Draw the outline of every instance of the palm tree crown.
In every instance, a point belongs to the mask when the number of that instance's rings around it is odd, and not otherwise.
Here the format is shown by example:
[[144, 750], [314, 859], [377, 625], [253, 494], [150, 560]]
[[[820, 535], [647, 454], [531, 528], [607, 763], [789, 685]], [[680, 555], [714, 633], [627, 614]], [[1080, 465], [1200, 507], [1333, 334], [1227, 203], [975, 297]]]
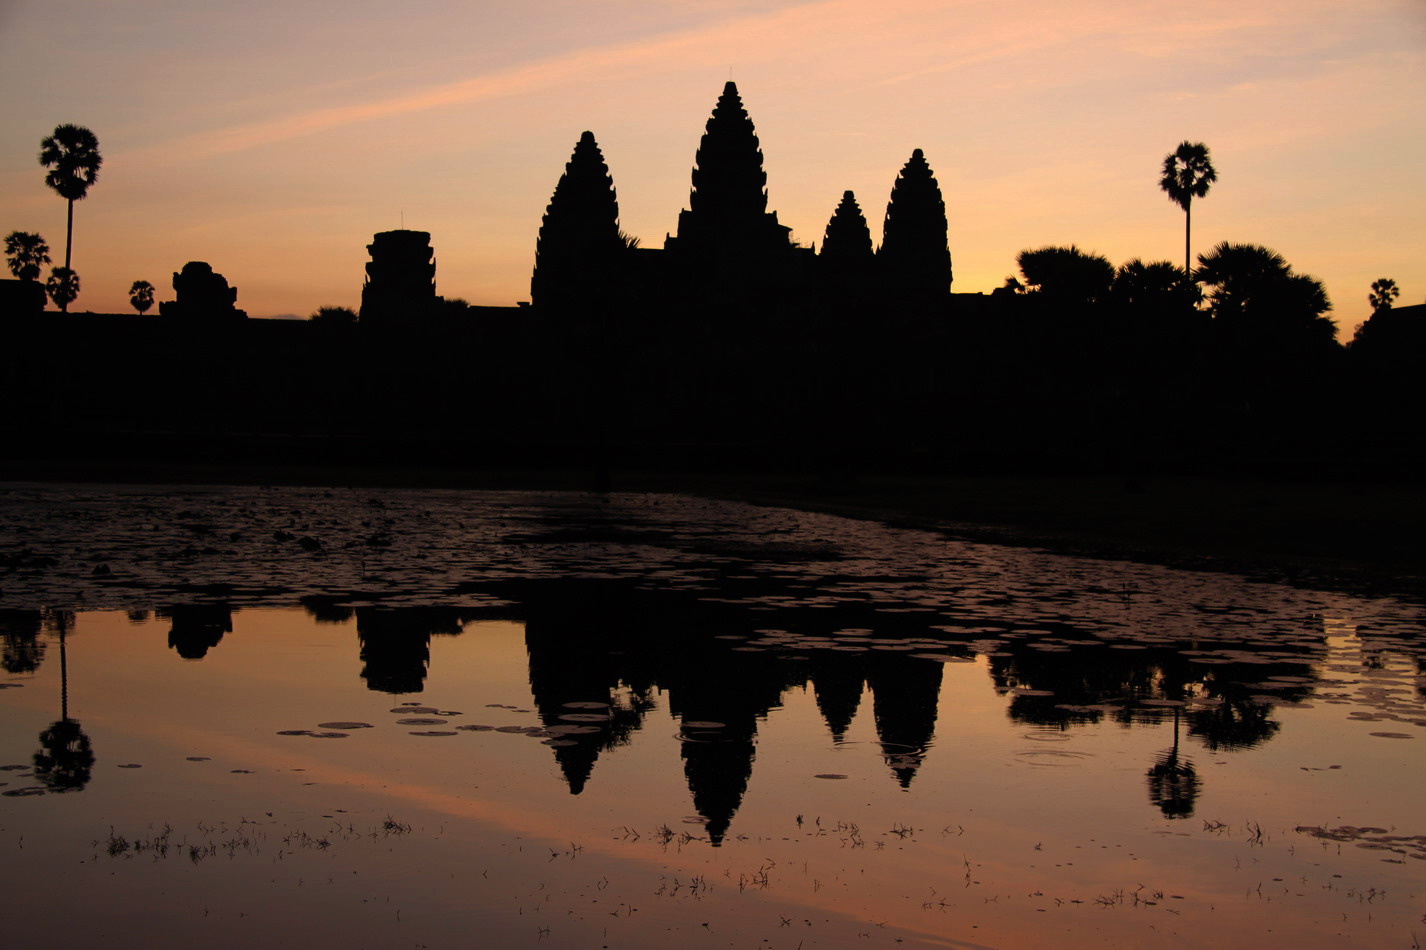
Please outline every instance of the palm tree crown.
[[130, 291], [130, 303], [141, 315], [151, 308], [154, 301], [155, 289], [151, 283], [145, 280], [135, 280], [131, 286]]
[[63, 124], [56, 127], [53, 134], [42, 140], [39, 163], [50, 169], [45, 178], [45, 183], [68, 201], [81, 200], [96, 180], [102, 161], [96, 136], [87, 128], [70, 124]]
[[5, 238], [5, 250], [10, 270], [15, 277], [24, 280], [36, 280], [40, 274], [42, 266], [51, 262], [48, 245], [40, 235], [21, 231], [14, 231]]

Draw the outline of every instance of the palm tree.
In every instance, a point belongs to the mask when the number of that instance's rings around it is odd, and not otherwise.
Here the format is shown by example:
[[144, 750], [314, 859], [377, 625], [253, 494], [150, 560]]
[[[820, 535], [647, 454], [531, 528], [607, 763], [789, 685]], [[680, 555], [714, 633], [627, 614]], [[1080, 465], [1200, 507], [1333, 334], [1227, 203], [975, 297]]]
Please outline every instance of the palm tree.
[[51, 262], [48, 245], [40, 235], [15, 230], [5, 238], [5, 249], [10, 269], [14, 276], [22, 280], [36, 280], [40, 274], [42, 266]]
[[1160, 186], [1185, 212], [1185, 271], [1192, 272], [1190, 244], [1191, 202], [1194, 197], [1204, 197], [1218, 176], [1210, 161], [1208, 148], [1204, 144], [1185, 141], [1164, 159]]
[[39, 163], [50, 169], [44, 182], [68, 202], [66, 249], [64, 266], [67, 271], [71, 268], [73, 207], [74, 201], [83, 199], [95, 181], [102, 161], [98, 148], [97, 136], [87, 128], [70, 124], [63, 124], [56, 127], [53, 134], [42, 140]]
[[136, 280], [130, 287], [130, 304], [141, 314], [145, 313], [154, 303], [155, 289], [152, 284], [145, 280]]
[[67, 307], [78, 295], [80, 288], [79, 276], [67, 267], [56, 267], [47, 281], [45, 290], [62, 313], [67, 312]]
[[1390, 308], [1400, 292], [1395, 280], [1388, 278], [1382, 278], [1372, 283], [1369, 300], [1373, 313]]

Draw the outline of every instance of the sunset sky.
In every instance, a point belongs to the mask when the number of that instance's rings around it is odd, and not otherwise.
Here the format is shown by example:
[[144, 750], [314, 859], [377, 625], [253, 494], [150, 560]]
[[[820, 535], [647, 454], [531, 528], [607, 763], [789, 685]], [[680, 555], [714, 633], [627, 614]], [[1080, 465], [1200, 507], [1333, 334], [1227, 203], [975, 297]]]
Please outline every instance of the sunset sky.
[[44, 185], [38, 144], [59, 122], [86, 125], [98, 135], [105, 163], [91, 195], [76, 206], [74, 264], [84, 288], [72, 310], [126, 311], [129, 283], [146, 278], [171, 300], [171, 274], [189, 260], [207, 260], [239, 288], [238, 305], [254, 316], [307, 315], [320, 305], [357, 306], [371, 234], [402, 226], [432, 232], [440, 294], [498, 306], [526, 299], [539, 219], [579, 133], [592, 129], [613, 172], [625, 230], [658, 247], [687, 203], [690, 167], [703, 125], [725, 80], [735, 78], [763, 143], [771, 205], [802, 243], [818, 242], [843, 189], [854, 189], [877, 238], [892, 180], [913, 149], [923, 148], [946, 196], [956, 291], [990, 291], [1004, 280], [1021, 248], [1074, 243], [1121, 263], [1130, 258], [1183, 260], [1183, 213], [1156, 187], [1161, 159], [1185, 138], [1209, 145], [1220, 181], [1194, 208], [1194, 254], [1221, 240], [1265, 244], [1326, 284], [1344, 334], [1368, 315], [1366, 296], [1374, 278], [1396, 278], [1405, 304], [1426, 301], [1426, 5], [1422, 0], [1204, 0], [1191, 4], [1153, 0], [783, 0], [530, 0], [526, 2], [271, 0], [0, 0], [0, 73], [7, 93], [0, 133], [0, 230], [39, 231], [62, 259], [65, 203]]

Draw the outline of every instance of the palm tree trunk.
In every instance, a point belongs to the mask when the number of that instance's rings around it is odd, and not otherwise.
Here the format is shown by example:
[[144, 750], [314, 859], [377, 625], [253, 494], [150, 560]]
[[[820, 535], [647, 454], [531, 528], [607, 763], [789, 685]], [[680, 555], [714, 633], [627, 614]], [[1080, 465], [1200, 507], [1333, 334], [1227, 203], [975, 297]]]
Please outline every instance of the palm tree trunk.
[[1191, 196], [1185, 203], [1184, 207], [1186, 219], [1185, 234], [1185, 273], [1191, 276], [1192, 271], [1191, 266], [1190, 236], [1191, 214]]
[[68, 721], [67, 660], [65, 638], [65, 628], [61, 625], [60, 632], [60, 655], [61, 677], [61, 717], [62, 721]]
[[73, 199], [68, 199], [67, 227], [65, 265], [66, 270], [71, 268], [72, 233], [73, 215]]

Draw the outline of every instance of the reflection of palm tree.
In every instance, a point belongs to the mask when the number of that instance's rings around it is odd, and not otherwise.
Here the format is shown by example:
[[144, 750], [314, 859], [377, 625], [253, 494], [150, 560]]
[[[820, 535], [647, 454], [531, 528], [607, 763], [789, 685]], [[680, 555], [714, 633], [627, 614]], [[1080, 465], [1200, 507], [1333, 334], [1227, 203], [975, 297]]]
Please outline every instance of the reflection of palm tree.
[[1185, 272], [1191, 272], [1190, 230], [1191, 222], [1191, 202], [1193, 198], [1205, 196], [1210, 186], [1217, 178], [1216, 171], [1210, 161], [1208, 148], [1203, 144], [1183, 141], [1174, 152], [1165, 157], [1160, 185], [1170, 198], [1185, 211]]
[[52, 792], [80, 791], [88, 784], [95, 759], [89, 738], [83, 731], [79, 723], [69, 718], [68, 709], [66, 633], [73, 623], [73, 616], [61, 610], [54, 615], [54, 624], [58, 629], [60, 640], [61, 696], [61, 719], [39, 734], [39, 741], [42, 748], [33, 755], [35, 778]]
[[1179, 710], [1174, 708], [1173, 748], [1156, 757], [1156, 763], [1146, 772], [1150, 802], [1159, 807], [1164, 816], [1171, 819], [1191, 817], [1201, 785], [1192, 762], [1179, 756]]

